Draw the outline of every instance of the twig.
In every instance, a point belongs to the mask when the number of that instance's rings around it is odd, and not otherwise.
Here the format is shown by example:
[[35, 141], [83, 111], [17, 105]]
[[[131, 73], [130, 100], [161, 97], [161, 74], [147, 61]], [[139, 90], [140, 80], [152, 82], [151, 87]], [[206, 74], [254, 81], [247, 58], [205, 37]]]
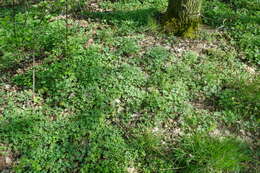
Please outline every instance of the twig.
[[66, 15], [65, 21], [66, 25], [65, 38], [65, 57], [67, 57], [67, 53], [68, 41], [68, 5], [67, 0], [64, 2], [66, 3], [65, 6], [65, 17]]
[[32, 98], [33, 96], [33, 101], [35, 101], [35, 82], [36, 84], [35, 77], [35, 55], [33, 55], [33, 83], [32, 90], [33, 88], [33, 93]]
[[17, 40], [16, 25], [16, 15], [15, 4], [15, 0], [13, 0], [12, 3], [13, 15], [12, 13], [13, 22], [14, 26], [13, 24], [13, 32], [15, 40], [15, 44], [16, 48], [18, 47], [17, 44]]

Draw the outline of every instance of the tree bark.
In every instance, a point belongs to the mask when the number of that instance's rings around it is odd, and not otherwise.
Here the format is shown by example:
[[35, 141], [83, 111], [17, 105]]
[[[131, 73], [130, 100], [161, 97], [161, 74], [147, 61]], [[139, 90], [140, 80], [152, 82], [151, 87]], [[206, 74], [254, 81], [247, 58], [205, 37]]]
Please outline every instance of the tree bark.
[[199, 22], [200, 24], [200, 15], [202, 0], [168, 0], [168, 6], [164, 21], [165, 25], [165, 30], [171, 32], [172, 32], [178, 35], [190, 37], [194, 37], [194, 35], [198, 28]]

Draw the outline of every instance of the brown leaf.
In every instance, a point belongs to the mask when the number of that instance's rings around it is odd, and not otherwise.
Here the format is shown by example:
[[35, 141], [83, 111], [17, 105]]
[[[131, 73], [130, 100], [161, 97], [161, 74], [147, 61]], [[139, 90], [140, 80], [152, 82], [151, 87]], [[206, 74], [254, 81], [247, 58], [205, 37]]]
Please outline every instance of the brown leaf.
[[6, 156], [0, 154], [0, 170], [6, 169], [7, 168], [11, 166], [13, 162], [11, 156], [8, 155]]
[[87, 48], [94, 43], [94, 40], [91, 38], [85, 43], [84, 48]]

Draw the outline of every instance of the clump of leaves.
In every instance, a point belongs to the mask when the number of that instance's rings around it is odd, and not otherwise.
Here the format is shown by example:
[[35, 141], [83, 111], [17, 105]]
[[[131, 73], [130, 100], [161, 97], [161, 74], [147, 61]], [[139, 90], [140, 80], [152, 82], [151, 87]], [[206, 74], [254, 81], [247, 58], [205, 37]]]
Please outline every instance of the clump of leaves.
[[140, 49], [140, 48], [137, 42], [135, 41], [137, 40], [131, 39], [125, 38], [127, 39], [123, 39], [120, 45], [120, 47], [119, 52], [124, 55], [126, 56], [130, 56], [136, 54]]
[[260, 62], [260, 56], [258, 47], [260, 46], [259, 37], [260, 26], [259, 25], [259, 18], [256, 16], [259, 16], [259, 8], [260, 8], [258, 0], [251, 0], [250, 2], [245, 0], [232, 0], [223, 2], [216, 0], [212, 1], [206, 1], [202, 4], [204, 4], [204, 8], [203, 12], [205, 17], [203, 19], [205, 24], [211, 25], [215, 27], [221, 28], [226, 33], [227, 37], [231, 44], [236, 46], [237, 50], [245, 55], [240, 57], [245, 60], [258, 65]]
[[140, 133], [136, 135], [134, 139], [132, 141], [132, 145], [136, 150], [138, 154], [139, 157], [136, 158], [136, 162], [139, 167], [140, 168], [141, 168], [143, 172], [155, 172], [163, 170], [172, 170], [174, 165], [173, 163], [173, 159], [170, 157], [169, 153], [167, 153], [166, 147], [167, 146], [162, 144], [162, 138], [160, 134], [154, 134], [151, 130], [147, 130], [145, 131]]
[[260, 79], [258, 76], [258, 78], [249, 83], [245, 83], [241, 81], [238, 82], [232, 87], [227, 88], [220, 93], [219, 95], [219, 99], [218, 103], [220, 107], [226, 111], [231, 112], [235, 114], [240, 116], [239, 119], [253, 119], [257, 118], [258, 115], [259, 117], [260, 99]]
[[170, 54], [169, 53], [164, 47], [160, 46], [155, 46], [157, 47], [153, 47], [149, 50], [147, 52], [144, 59], [145, 62], [144, 63], [148, 65], [147, 67], [149, 71], [154, 72], [163, 68], [163, 65], [165, 61], [166, 61]]

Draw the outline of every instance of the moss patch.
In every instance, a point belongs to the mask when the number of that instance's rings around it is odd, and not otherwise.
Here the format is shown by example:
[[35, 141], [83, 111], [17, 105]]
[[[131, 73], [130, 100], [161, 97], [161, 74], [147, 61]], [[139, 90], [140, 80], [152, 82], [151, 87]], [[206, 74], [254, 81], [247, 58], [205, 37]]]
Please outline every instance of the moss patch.
[[164, 31], [171, 33], [172, 33], [175, 35], [184, 37], [189, 38], [195, 38], [196, 36], [197, 30], [198, 32], [199, 25], [201, 22], [201, 20], [199, 19], [190, 19], [186, 21], [183, 21], [179, 19], [175, 18], [170, 18], [169, 20], [169, 17], [165, 17], [165, 19], [163, 23]]

